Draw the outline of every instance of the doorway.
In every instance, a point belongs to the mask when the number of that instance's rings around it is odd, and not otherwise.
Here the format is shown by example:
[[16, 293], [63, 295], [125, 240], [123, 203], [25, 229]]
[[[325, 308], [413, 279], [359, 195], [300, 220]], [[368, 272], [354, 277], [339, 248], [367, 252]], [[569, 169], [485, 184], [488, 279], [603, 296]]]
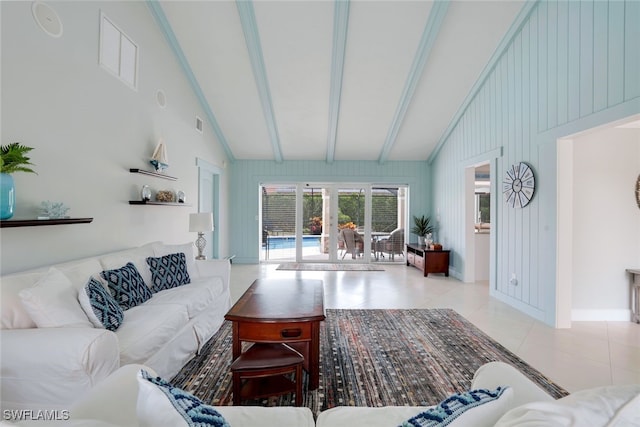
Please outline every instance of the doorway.
[[558, 214], [556, 304], [556, 327], [569, 328], [573, 321], [629, 321], [631, 317], [629, 290], [629, 282], [633, 279], [624, 271], [640, 263], [640, 225], [633, 184], [638, 178], [640, 167], [640, 114], [619, 121], [583, 131], [557, 140], [556, 144], [558, 172], [557, 210]]
[[493, 176], [496, 167], [497, 159], [501, 154], [499, 150], [488, 154], [482, 159], [478, 159], [473, 163], [465, 167], [465, 256], [464, 269], [461, 273], [464, 282], [470, 283], [477, 282], [487, 282], [491, 284], [495, 284], [494, 276], [495, 272], [496, 236], [495, 227], [497, 210], [496, 206], [497, 192], [497, 185]]

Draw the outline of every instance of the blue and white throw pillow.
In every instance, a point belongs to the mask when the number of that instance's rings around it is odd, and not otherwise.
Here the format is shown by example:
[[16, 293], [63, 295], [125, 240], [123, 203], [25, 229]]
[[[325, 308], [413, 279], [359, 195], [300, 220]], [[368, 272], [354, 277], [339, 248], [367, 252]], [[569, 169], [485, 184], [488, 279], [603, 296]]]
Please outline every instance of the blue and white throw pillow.
[[133, 263], [129, 262], [124, 266], [118, 269], [101, 271], [101, 276], [107, 283], [113, 297], [124, 310], [128, 309], [143, 303], [152, 297], [152, 293]]
[[499, 387], [494, 390], [478, 389], [451, 395], [436, 406], [421, 413], [402, 423], [400, 427], [421, 427], [458, 426], [493, 426], [502, 415], [511, 409], [511, 401], [514, 393], [510, 387]]
[[146, 261], [150, 268], [152, 279], [152, 288], [153, 292], [157, 292], [190, 283], [190, 277], [187, 268], [185, 253], [174, 253], [159, 257], [148, 257]]
[[97, 278], [91, 277], [83, 289], [79, 291], [78, 299], [82, 308], [93, 325], [100, 328], [105, 328], [111, 331], [116, 331], [124, 319], [124, 314], [122, 309], [110, 293]]
[[141, 427], [179, 427], [183, 426], [194, 427], [231, 427], [225, 419], [214, 407], [205, 404], [199, 399], [193, 395], [172, 385], [160, 377], [153, 377], [146, 371], [141, 369], [138, 375], [139, 390], [137, 404], [137, 416]]

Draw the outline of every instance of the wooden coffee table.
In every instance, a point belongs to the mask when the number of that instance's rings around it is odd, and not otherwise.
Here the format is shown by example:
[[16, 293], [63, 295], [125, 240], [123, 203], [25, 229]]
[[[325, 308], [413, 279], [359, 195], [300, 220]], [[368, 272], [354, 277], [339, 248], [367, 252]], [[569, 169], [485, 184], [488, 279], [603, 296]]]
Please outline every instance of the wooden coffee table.
[[242, 353], [242, 342], [259, 342], [286, 343], [301, 353], [304, 358], [304, 369], [309, 373], [309, 389], [316, 389], [319, 384], [319, 334], [320, 322], [325, 319], [324, 308], [323, 281], [319, 280], [293, 279], [258, 279], [252, 284], [225, 316], [233, 324], [233, 361]]

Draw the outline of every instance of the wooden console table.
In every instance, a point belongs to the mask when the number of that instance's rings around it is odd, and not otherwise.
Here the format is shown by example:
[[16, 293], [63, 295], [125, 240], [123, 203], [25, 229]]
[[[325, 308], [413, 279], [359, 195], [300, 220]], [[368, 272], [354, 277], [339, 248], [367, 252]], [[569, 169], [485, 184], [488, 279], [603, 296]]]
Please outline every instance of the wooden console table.
[[424, 245], [420, 245], [413, 243], [406, 245], [407, 253], [407, 266], [412, 265], [424, 272], [423, 273], [424, 277], [427, 277], [428, 273], [444, 273], [448, 278], [449, 274], [449, 260], [450, 250], [430, 250]]

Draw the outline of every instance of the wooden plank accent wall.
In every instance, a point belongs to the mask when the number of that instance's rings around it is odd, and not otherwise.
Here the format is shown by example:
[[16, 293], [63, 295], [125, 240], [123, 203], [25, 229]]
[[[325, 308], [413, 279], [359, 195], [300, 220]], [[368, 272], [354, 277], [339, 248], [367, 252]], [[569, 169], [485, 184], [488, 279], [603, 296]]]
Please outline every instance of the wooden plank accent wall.
[[257, 263], [259, 259], [259, 240], [260, 232], [256, 218], [259, 214], [260, 184], [265, 183], [285, 184], [290, 183], [365, 183], [410, 185], [409, 215], [417, 215], [426, 214], [431, 210], [427, 203], [430, 198], [428, 187], [429, 167], [425, 161], [391, 161], [381, 164], [376, 161], [336, 161], [329, 163], [322, 161], [286, 161], [282, 162], [251, 160], [237, 160], [231, 169], [230, 213], [232, 212], [231, 220], [230, 245], [231, 253], [237, 255], [233, 262], [244, 263]]
[[[502, 156], [496, 160], [492, 178], [498, 199], [496, 212], [492, 212], [492, 229], [496, 234], [495, 272], [491, 286], [492, 294], [533, 316], [553, 325], [555, 317], [556, 156], [555, 143], [557, 138], [640, 112], [640, 2], [634, 0], [618, 1], [597, 0], [563, 1], [548, 0], [538, 2], [504, 51], [432, 161], [432, 205], [440, 220], [439, 240], [452, 251], [452, 269], [459, 273], [464, 271], [464, 171], [469, 159], [481, 159], [483, 154], [502, 148]], [[531, 204], [522, 210], [506, 207], [501, 192], [501, 183], [508, 166], [521, 161], [528, 162], [536, 173], [537, 189]], [[518, 280], [517, 287], [508, 283], [514, 272]]]

